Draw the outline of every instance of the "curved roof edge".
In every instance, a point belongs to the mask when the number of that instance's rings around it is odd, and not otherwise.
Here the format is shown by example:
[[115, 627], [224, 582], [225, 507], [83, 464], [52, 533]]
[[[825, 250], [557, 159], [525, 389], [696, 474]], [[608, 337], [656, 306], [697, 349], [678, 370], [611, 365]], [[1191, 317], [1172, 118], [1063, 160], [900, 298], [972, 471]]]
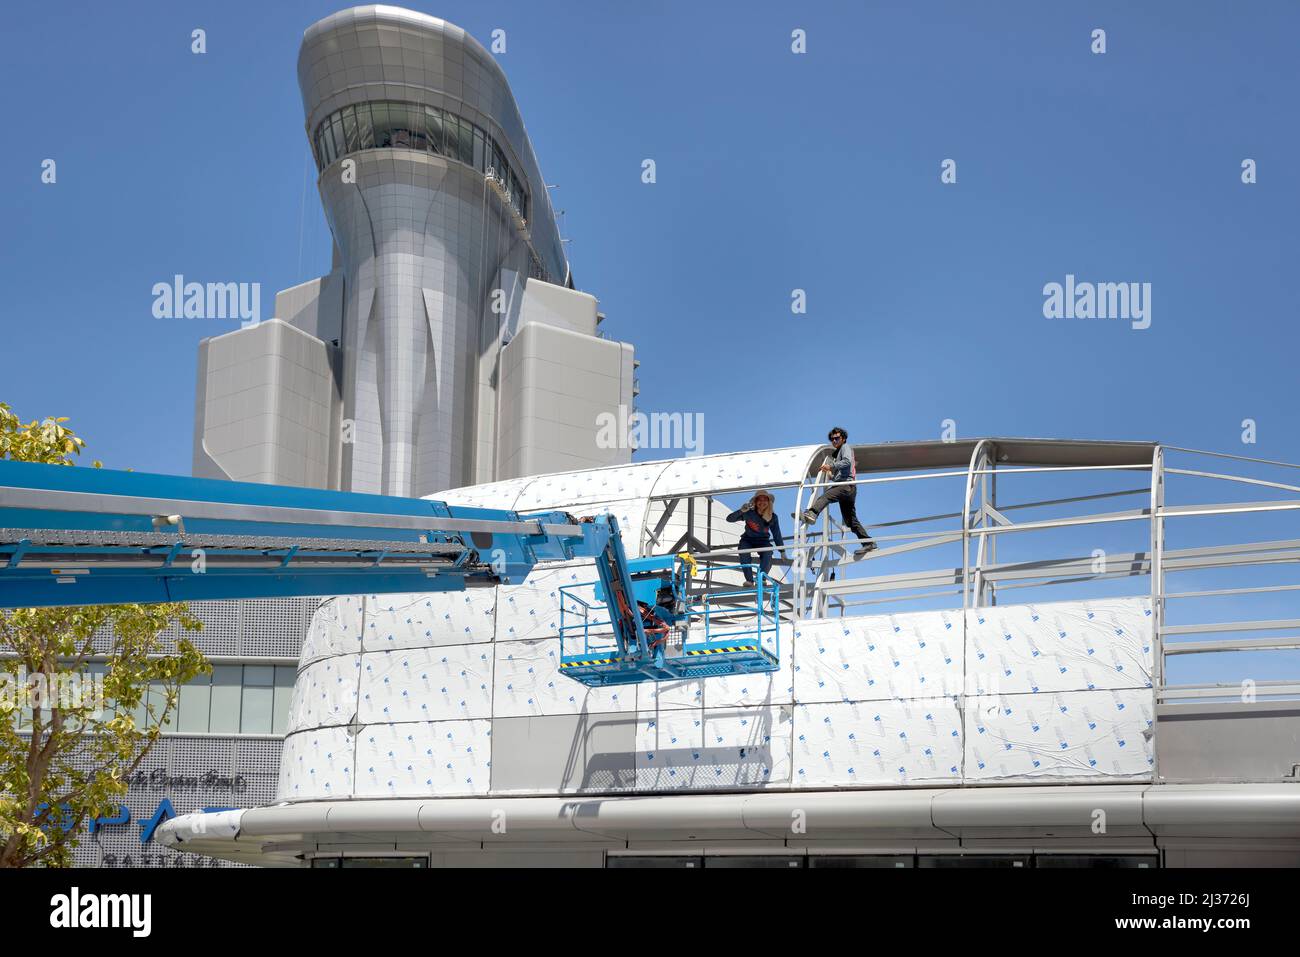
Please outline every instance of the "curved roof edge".
[[[872, 444], [853, 443], [859, 473], [902, 471], [949, 467], [967, 467], [978, 443], [992, 443], [998, 464], [1031, 466], [1148, 465], [1160, 443], [1152, 441], [1125, 441], [1000, 437], [975, 437], [947, 441], [937, 440], [892, 442]], [[727, 461], [743, 455], [756, 460], [753, 480], [743, 484], [733, 484], [701, 491], [725, 492], [753, 486], [798, 484], [774, 478], [764, 466], [806, 452], [805, 477], [813, 473], [815, 456], [828, 445], [816, 444], [757, 450], [744, 450], [604, 466], [504, 480], [456, 488], [429, 495], [427, 499], [446, 499], [455, 504], [476, 504], [489, 495], [501, 493], [495, 507], [513, 508], [531, 484], [564, 476], [600, 476], [639, 470], [659, 470], [648, 496], [655, 497], [658, 478], [675, 466], [696, 462], [707, 469], [707, 463]]]
[[336, 29], [345, 28], [357, 22], [381, 22], [399, 26], [426, 29], [444, 38], [449, 35], [454, 40], [472, 48], [490, 64], [502, 80], [507, 81], [504, 71], [483, 45], [470, 33], [452, 22], [418, 11], [394, 5], [380, 4], [364, 4], [346, 8], [315, 21], [304, 30], [303, 43]]

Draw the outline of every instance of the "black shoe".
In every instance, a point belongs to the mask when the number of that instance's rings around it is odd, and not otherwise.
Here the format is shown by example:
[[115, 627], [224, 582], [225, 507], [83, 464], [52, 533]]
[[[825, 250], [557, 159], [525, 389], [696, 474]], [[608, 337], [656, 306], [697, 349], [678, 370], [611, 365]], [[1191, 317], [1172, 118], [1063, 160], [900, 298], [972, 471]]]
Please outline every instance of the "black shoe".
[[854, 556], [855, 560], [860, 560], [872, 551], [878, 548], [877, 544], [873, 540], [868, 540], [855, 551]]

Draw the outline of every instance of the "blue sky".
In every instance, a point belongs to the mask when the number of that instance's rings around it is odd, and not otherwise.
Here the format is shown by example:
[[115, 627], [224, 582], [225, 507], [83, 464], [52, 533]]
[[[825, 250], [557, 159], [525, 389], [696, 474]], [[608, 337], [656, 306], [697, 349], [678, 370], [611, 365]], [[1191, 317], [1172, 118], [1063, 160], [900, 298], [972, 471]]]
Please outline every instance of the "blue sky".
[[[563, 222], [578, 285], [601, 298], [609, 333], [637, 345], [643, 411], [703, 411], [706, 452], [816, 442], [834, 421], [862, 442], [938, 438], [943, 420], [955, 419], [958, 434], [1142, 439], [1300, 462], [1300, 427], [1294, 415], [1297, 309], [1294, 273], [1300, 190], [1292, 165], [1300, 150], [1296, 111], [1300, 7], [1293, 3], [660, 3], [452, 2], [412, 7], [452, 20], [486, 43], [493, 28], [507, 30], [506, 69]], [[294, 64], [303, 28], [343, 5], [332, 3], [59, 3], [16, 6], [0, 39], [0, 80], [9, 132], [0, 160], [5, 316], [0, 397], [27, 418], [65, 414], [108, 466], [184, 474], [190, 471], [196, 344], [235, 322], [153, 319], [151, 285], [179, 273], [201, 281], [260, 281], [267, 316], [276, 290], [327, 271], [330, 245], [311, 170]], [[1151, 325], [1043, 318], [1043, 287], [1070, 274], [1082, 281], [1151, 283]], [[189, 52], [194, 27], [207, 30], [208, 53]], [[40, 183], [42, 159], [57, 160], [57, 184]], [[807, 54], [790, 52], [792, 29], [807, 30]], [[807, 290], [808, 314], [791, 314], [794, 288]], [[1257, 421], [1257, 444], [1242, 445], [1242, 419]], [[957, 161], [957, 184], [940, 183], [943, 160]], [[1244, 158], [1257, 161], [1257, 184], [1240, 182]], [[1093, 29], [1106, 30], [1107, 53], [1090, 52]], [[644, 158], [656, 160], [657, 183], [640, 182]]]

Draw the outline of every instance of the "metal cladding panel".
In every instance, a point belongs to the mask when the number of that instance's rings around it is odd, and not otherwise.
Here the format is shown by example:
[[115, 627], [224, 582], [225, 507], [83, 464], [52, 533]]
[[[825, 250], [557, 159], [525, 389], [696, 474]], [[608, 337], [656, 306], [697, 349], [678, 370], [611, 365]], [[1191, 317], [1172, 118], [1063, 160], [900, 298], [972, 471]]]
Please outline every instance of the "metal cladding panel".
[[[501, 642], [559, 637], [561, 598], [560, 589], [595, 581], [597, 574], [593, 561], [584, 561], [536, 570], [523, 585], [499, 586], [496, 639]], [[577, 597], [590, 603], [595, 601], [594, 586], [576, 589]], [[566, 600], [566, 625], [569, 612], [580, 616], [583, 610], [578, 601], [571, 598]]]
[[706, 678], [696, 682], [687, 682], [682, 684], [702, 684], [702, 696], [705, 707], [711, 709], [746, 707], [765, 705], [791, 705], [794, 700], [794, 687], [791, 657], [788, 641], [783, 643], [779, 669], [773, 672], [730, 675]]
[[801, 703], [923, 698], [961, 692], [963, 684], [963, 611], [917, 612], [899, 615], [808, 620], [795, 624], [793, 646], [795, 700]]
[[322, 601], [313, 615], [300, 655], [300, 668], [323, 658], [339, 655], [360, 653], [362, 645], [362, 630], [363, 599], [359, 596], [339, 596]]
[[864, 445], [854, 444], [858, 472], [945, 469], [967, 469], [977, 445], [987, 441], [990, 452], [999, 463], [1010, 466], [1064, 466], [1131, 465], [1151, 462], [1156, 446], [1150, 442], [1063, 440], [1012, 438], [972, 438], [953, 441], [903, 442]]
[[966, 694], [1022, 693], [1150, 687], [1153, 662], [1151, 605], [1148, 599], [1114, 599], [977, 609], [967, 612], [967, 642], [969, 654]]
[[931, 785], [962, 782], [962, 715], [956, 696], [924, 699], [799, 704], [795, 710], [794, 768], [793, 782], [796, 787]]
[[493, 714], [498, 717], [633, 711], [636, 707], [636, 686], [616, 686], [608, 688], [589, 688], [559, 673], [560, 643], [558, 639], [543, 639], [533, 641], [497, 642], [494, 681]]
[[704, 716], [701, 707], [691, 710], [644, 712], [638, 714], [635, 772], [636, 790], [643, 791], [683, 790], [692, 788], [703, 757], [704, 739]]
[[630, 712], [619, 714], [554, 715], [514, 718], [499, 718], [493, 722], [494, 755], [492, 773], [492, 791], [496, 794], [538, 794], [540, 784], [550, 793], [607, 793], [631, 790], [635, 786], [636, 715]]
[[496, 588], [474, 588], [461, 591], [368, 596], [366, 605], [365, 646], [367, 651], [490, 642], [494, 637], [497, 593]]
[[355, 796], [369, 798], [438, 795], [482, 795], [488, 792], [490, 772], [492, 722], [484, 720], [368, 724], [357, 736]]
[[693, 780], [693, 789], [752, 787], [788, 787], [790, 783], [793, 729], [793, 709], [789, 706], [767, 706], [703, 710], [703, 746], [698, 768]]
[[658, 497], [707, 493], [717, 491], [739, 490], [769, 486], [797, 485], [804, 479], [813, 455], [821, 446], [813, 445], [771, 450], [673, 459], [654, 485], [653, 496]]
[[649, 497], [657, 479], [668, 463], [659, 462], [542, 475], [530, 480], [516, 502], [515, 509], [521, 511], [548, 508], [564, 508], [633, 499], [644, 499]]
[[1152, 689], [1127, 689], [1119, 690], [978, 696], [967, 699], [965, 780], [982, 782], [1063, 778], [1149, 779], [1153, 762], [1153, 748], [1148, 736], [1153, 728], [1154, 704]]
[[596, 515], [609, 513], [617, 520], [625, 552], [628, 558], [644, 557], [643, 546], [645, 535], [645, 523], [648, 510], [648, 500], [645, 497], [612, 501], [603, 501], [584, 506], [586, 514]]
[[489, 644], [474, 644], [365, 653], [362, 662], [357, 719], [363, 724], [464, 719], [490, 719], [492, 710], [493, 650]]
[[277, 794], [278, 800], [291, 801], [350, 797], [353, 793], [354, 765], [354, 740], [345, 728], [324, 728], [290, 734], [284, 741]]
[[704, 679], [695, 679], [682, 681], [649, 682], [641, 684], [638, 688], [638, 709], [644, 712], [651, 712], [667, 710], [700, 709], [704, 703]]
[[290, 734], [297, 731], [350, 724], [357, 711], [357, 695], [362, 656], [358, 654], [334, 656], [317, 661], [301, 669], [296, 680], [290, 705], [288, 728]]
[[[781, 667], [776, 673], [590, 689], [559, 674], [558, 606], [560, 585], [592, 578], [590, 562], [549, 567], [524, 585], [501, 589], [494, 633], [472, 629], [472, 640], [447, 644], [465, 628], [424, 636], [426, 606], [418, 597], [400, 608], [366, 600], [366, 654], [354, 652], [360, 609], [341, 600], [323, 603], [311, 637], [291, 708], [292, 748], [286, 751], [280, 797], [289, 800], [338, 792], [344, 765], [336, 735], [309, 746], [307, 735], [343, 732], [343, 725], [364, 725], [362, 770], [367, 797], [394, 795], [612, 793], [729, 789], [884, 787], [1072, 780], [1147, 781], [1151, 773], [1151, 620], [1148, 600], [1138, 598], [803, 621], [783, 636]], [[515, 721], [510, 742], [533, 740], [546, 754], [506, 756], [499, 785], [487, 770], [491, 732], [495, 722]], [[403, 640], [436, 640], [427, 647], [383, 648], [389, 638], [370, 635], [405, 630]], [[533, 728], [523, 719], [566, 718]]]
[[449, 505], [454, 505], [509, 510], [517, 508], [515, 504], [523, 490], [532, 479], [528, 478], [518, 478], [453, 489], [426, 496], [430, 500], [441, 501]]

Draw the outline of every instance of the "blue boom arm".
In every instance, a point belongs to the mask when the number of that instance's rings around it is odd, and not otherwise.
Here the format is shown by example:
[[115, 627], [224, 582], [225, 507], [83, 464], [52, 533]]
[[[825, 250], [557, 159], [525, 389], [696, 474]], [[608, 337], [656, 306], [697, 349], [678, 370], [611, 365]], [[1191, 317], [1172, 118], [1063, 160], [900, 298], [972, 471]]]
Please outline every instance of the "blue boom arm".
[[608, 555], [619, 532], [611, 517], [580, 521], [563, 512], [521, 514], [513, 511], [451, 506], [438, 501], [74, 467], [0, 461], [0, 608], [373, 593], [445, 591], [522, 582], [538, 562]]
[[[756, 624], [718, 634], [710, 630], [711, 607], [693, 602], [688, 584], [695, 562], [687, 556], [627, 560], [616, 520], [608, 515], [578, 519], [564, 512], [526, 513], [449, 505], [436, 501], [72, 467], [0, 461], [0, 608], [384, 593], [427, 593], [522, 582], [539, 562], [595, 558], [598, 601], [610, 616], [599, 623], [596, 643], [610, 643], [609, 651], [591, 651], [591, 616], [584, 618], [581, 650], [567, 654], [561, 606], [562, 673], [593, 686], [771, 671], [778, 666], [776, 594], [759, 571], [757, 587], [725, 593], [746, 602], [752, 590]], [[702, 623], [704, 635], [691, 642], [683, 638], [693, 621]], [[670, 627], [681, 640], [668, 647]]]

